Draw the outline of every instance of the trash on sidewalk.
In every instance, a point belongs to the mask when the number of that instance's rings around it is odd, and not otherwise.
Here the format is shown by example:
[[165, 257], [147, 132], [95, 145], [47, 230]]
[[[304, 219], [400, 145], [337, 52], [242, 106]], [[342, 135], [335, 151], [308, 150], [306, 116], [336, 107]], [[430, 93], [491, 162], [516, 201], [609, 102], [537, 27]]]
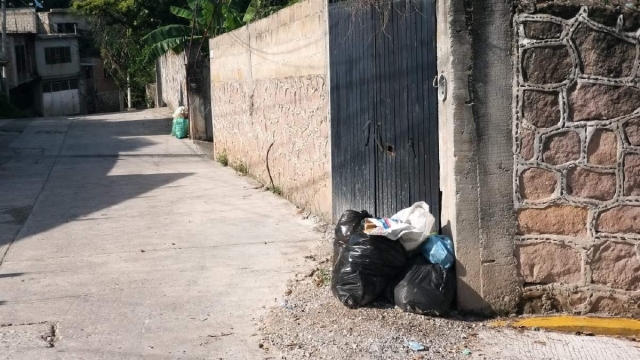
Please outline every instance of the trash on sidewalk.
[[433, 227], [435, 223], [435, 219], [429, 210], [429, 206], [424, 202], [417, 202], [410, 207], [402, 210], [394, 215], [390, 218], [371, 218], [365, 219], [364, 230], [366, 234], [373, 235], [384, 236], [392, 240], [400, 239], [400, 241], [406, 250], [410, 251], [417, 248], [433, 231]]
[[447, 269], [451, 268], [455, 261], [455, 254], [452, 241], [449, 237], [442, 235], [430, 235], [427, 240], [420, 245], [420, 250], [423, 256], [433, 264], [438, 264]]
[[293, 311], [293, 307], [290, 305], [286, 299], [283, 299], [279, 304], [280, 307], [288, 311]]
[[396, 286], [394, 290], [394, 297], [395, 305], [404, 311], [414, 313], [442, 316], [447, 312], [454, 298], [456, 287], [456, 281], [454, 271], [449, 271], [437, 264], [429, 263], [423, 256], [417, 256], [410, 265], [409, 270], [401, 281]]
[[463, 355], [467, 356], [471, 355], [471, 351], [468, 349], [464, 349], [462, 352]]
[[333, 253], [334, 260], [332, 273], [331, 286], [334, 296], [349, 308], [359, 308], [379, 298], [395, 304], [405, 312], [442, 316], [449, 310], [455, 294], [456, 280], [452, 266], [455, 262], [455, 255], [452, 242], [448, 237], [439, 235], [433, 233], [435, 219], [429, 211], [429, 206], [424, 202], [417, 202], [412, 206], [401, 211], [390, 218], [374, 218], [365, 210], [361, 211], [347, 210], [341, 217], [336, 226]]
[[352, 234], [348, 243], [342, 250], [333, 268], [331, 283], [332, 292], [344, 305], [350, 308], [355, 308], [363, 306], [378, 298], [384, 291], [390, 281], [396, 277], [404, 268], [407, 262], [407, 256], [404, 249], [400, 243], [380, 236], [370, 236], [360, 232]]
[[184, 106], [180, 106], [174, 111], [173, 116], [172, 128], [171, 135], [179, 139], [186, 138], [188, 134], [189, 127], [188, 122], [188, 112]]
[[183, 118], [188, 118], [188, 112], [184, 106], [179, 106], [174, 112], [172, 117], [174, 118], [172, 119]]
[[189, 125], [188, 124], [188, 120], [184, 118], [175, 118], [173, 121], [172, 127], [172, 131], [171, 135], [172, 135], [179, 139], [186, 138], [188, 134]]
[[349, 242], [349, 239], [353, 233], [362, 232], [363, 228], [363, 219], [373, 217], [367, 211], [363, 210], [359, 212], [354, 210], [348, 210], [343, 213], [338, 222], [335, 229], [335, 236], [333, 244], [333, 263], [335, 264], [343, 247]]
[[423, 351], [425, 350], [425, 346], [422, 344], [418, 342], [414, 341], [408, 341], [405, 343], [411, 350], [416, 351]]

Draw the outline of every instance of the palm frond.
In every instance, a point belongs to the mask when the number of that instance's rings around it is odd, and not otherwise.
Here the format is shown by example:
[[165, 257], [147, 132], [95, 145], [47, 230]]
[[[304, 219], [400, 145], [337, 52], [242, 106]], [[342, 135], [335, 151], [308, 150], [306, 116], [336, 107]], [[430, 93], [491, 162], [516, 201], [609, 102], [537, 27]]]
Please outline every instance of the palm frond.
[[191, 32], [190, 26], [182, 25], [168, 25], [157, 29], [144, 36], [141, 40], [148, 45], [154, 45], [160, 42], [170, 39], [184, 37], [189, 37]]

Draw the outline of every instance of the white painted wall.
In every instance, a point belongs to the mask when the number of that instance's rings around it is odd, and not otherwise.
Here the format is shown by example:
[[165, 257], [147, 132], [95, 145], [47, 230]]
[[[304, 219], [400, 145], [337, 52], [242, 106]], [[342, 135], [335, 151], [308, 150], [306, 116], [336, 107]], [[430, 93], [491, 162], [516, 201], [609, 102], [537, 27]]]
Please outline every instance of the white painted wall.
[[[37, 68], [39, 75], [46, 79], [47, 78], [64, 77], [78, 75], [80, 71], [78, 41], [76, 36], [63, 36], [59, 37], [56, 35], [45, 35], [43, 36], [38, 36], [36, 40], [36, 56]], [[48, 65], [45, 61], [45, 47], [63, 47], [65, 46], [70, 47], [71, 55], [71, 63]]]

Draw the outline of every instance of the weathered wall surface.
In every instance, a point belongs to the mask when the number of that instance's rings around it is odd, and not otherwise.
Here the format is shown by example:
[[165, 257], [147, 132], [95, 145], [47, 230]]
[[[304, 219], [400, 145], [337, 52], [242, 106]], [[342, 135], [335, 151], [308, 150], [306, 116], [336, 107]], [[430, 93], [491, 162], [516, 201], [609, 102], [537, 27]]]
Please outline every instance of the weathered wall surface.
[[[514, 151], [514, 198], [518, 221], [518, 233], [515, 253], [524, 290], [523, 310], [529, 312], [556, 310], [584, 313], [592, 312], [636, 316], [640, 315], [640, 102], [638, 47], [638, 26], [630, 27], [628, 22], [636, 20], [596, 10], [593, 19], [588, 8], [568, 7], [557, 16], [521, 13], [514, 20], [516, 59], [513, 127]], [[595, 20], [612, 19], [607, 26]]]
[[95, 87], [95, 91], [99, 93], [104, 92], [113, 92], [119, 90], [117, 85], [113, 79], [109, 74], [105, 72], [104, 61], [100, 58], [96, 57], [96, 58], [89, 59], [93, 65], [93, 72]]
[[117, 89], [116, 91], [107, 91], [96, 93], [95, 98], [95, 113], [101, 113], [116, 112], [124, 110], [120, 106], [120, 93]]
[[176, 54], [172, 52], [168, 52], [159, 59], [159, 64], [161, 68], [161, 72], [162, 76], [160, 77], [162, 92], [162, 99], [167, 106], [173, 110], [180, 106], [186, 106], [186, 99], [187, 95], [186, 88], [186, 75], [185, 62], [186, 62], [184, 53]]
[[488, 314], [516, 312], [521, 296], [521, 286], [518, 280], [516, 262], [513, 255], [516, 226], [511, 193], [513, 157], [512, 152], [511, 120], [512, 88], [511, 57], [512, 53], [511, 4], [501, 0], [438, 0], [437, 42], [438, 46], [438, 71], [446, 80], [446, 97], [439, 102], [440, 183], [442, 198], [441, 220], [444, 232], [452, 237], [456, 248], [457, 304], [461, 311]]
[[268, 161], [274, 183], [290, 201], [327, 219], [331, 219], [331, 194], [327, 67], [326, 4], [320, 0], [306, 0], [282, 10], [273, 15], [210, 41], [212, 97], [214, 132], [214, 150], [216, 154], [226, 153], [231, 163], [240, 163], [248, 167], [249, 173], [265, 184], [270, 185], [266, 159], [267, 149], [273, 144]]
[[[20, 33], [24, 34], [29, 33], [35, 34], [37, 31], [37, 16], [34, 9], [12, 9], [8, 8], [6, 12], [7, 14], [7, 33]], [[0, 25], [3, 20], [2, 14], [0, 14]]]
[[[72, 34], [62, 34], [60, 35], [38, 35], [36, 38], [35, 48], [37, 69], [39, 75], [45, 78], [54, 78], [68, 76], [78, 76], [80, 72], [80, 63], [78, 43], [78, 37]], [[45, 49], [53, 47], [69, 47], [71, 63], [46, 64]]]

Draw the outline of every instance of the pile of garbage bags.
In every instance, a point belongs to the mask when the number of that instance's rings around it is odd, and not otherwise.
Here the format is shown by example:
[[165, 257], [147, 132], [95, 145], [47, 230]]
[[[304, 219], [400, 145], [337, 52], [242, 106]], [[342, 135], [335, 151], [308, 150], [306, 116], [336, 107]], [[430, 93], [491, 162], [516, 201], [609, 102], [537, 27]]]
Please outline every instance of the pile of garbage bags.
[[189, 126], [187, 117], [188, 113], [184, 106], [179, 106], [173, 114], [173, 118], [172, 129], [171, 135], [179, 139], [185, 138], [188, 136]]
[[347, 210], [341, 217], [335, 229], [331, 288], [335, 297], [350, 309], [364, 306], [375, 300], [385, 300], [393, 303], [405, 312], [442, 316], [448, 311], [455, 295], [456, 281], [454, 270], [455, 256], [452, 241], [447, 237], [433, 233], [435, 218], [431, 215], [427, 203], [419, 202], [410, 207], [401, 211], [390, 218], [375, 218], [366, 211]]

